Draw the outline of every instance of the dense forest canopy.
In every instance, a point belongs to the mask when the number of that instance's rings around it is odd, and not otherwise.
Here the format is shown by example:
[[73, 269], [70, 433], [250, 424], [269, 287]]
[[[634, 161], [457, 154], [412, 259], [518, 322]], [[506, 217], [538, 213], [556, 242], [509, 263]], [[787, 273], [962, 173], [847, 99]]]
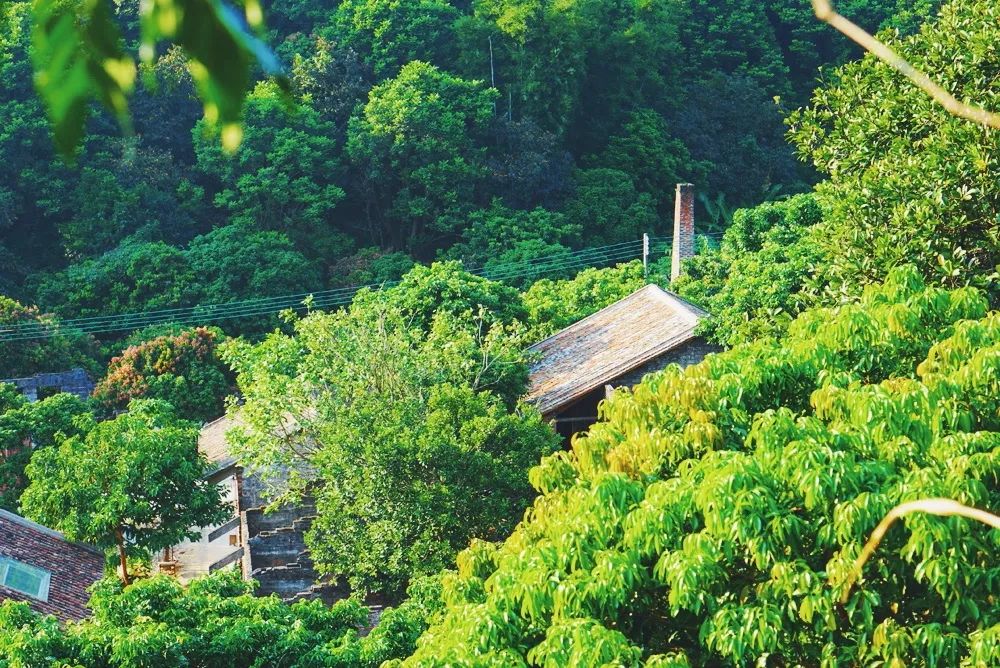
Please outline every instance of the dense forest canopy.
[[[154, 61], [143, 65], [130, 103], [134, 134], [124, 135], [112, 115], [95, 107], [71, 166], [55, 153], [50, 126], [32, 83], [30, 3], [4, 3], [0, 62], [0, 258], [0, 293], [69, 318], [313, 291], [358, 281], [399, 277], [394, 252], [427, 261], [443, 254], [477, 267], [499, 257], [522, 261], [669, 231], [673, 183], [692, 180], [706, 199], [703, 231], [720, 231], [733, 208], [805, 189], [816, 178], [784, 140], [783, 114], [807, 101], [822, 68], [859, 55], [849, 43], [817, 24], [807, 1], [518, 2], [449, 3], [442, 0], [354, 0], [342, 2], [276, 0], [264, 3], [268, 41], [285, 65], [293, 95], [289, 99], [259, 71], [243, 108], [242, 146], [235, 155], [224, 152], [203, 113], [180, 48], [160, 49]], [[891, 27], [911, 32], [932, 5], [886, 0], [849, 3], [844, 9], [869, 28]], [[138, 0], [112, 4], [127, 53], [138, 49]]]
[[[204, 78], [185, 69], [192, 45], [181, 38], [143, 66], [127, 122], [95, 107], [71, 164], [54, 152], [50, 125], [31, 86], [31, 12], [26, 2], [0, 8], [0, 154], [0, 326], [55, 330], [51, 339], [0, 342], [0, 368], [15, 375], [68, 364], [109, 369], [90, 402], [60, 394], [32, 404], [0, 384], [0, 504], [117, 551], [122, 570], [94, 586], [91, 620], [63, 625], [10, 601], [0, 604], [0, 668], [196, 665], [323, 666], [925, 666], [987, 668], [1000, 664], [1000, 531], [959, 517], [914, 514], [890, 529], [862, 571], [854, 564], [868, 536], [893, 506], [938, 496], [983, 509], [1000, 509], [1000, 315], [996, 132], [950, 115], [892, 69], [817, 22], [807, 0], [472, 0], [277, 0], [265, 3], [267, 41], [287, 66], [287, 90], [262, 67], [242, 82], [240, 149], [205, 109]], [[211, 418], [230, 393], [231, 447], [243, 463], [265, 476], [272, 499], [315, 503], [317, 518], [304, 537], [318, 570], [354, 592], [333, 606], [252, 596], [253, 585], [219, 573], [184, 586], [165, 576], [143, 577], [142, 560], [199, 524], [227, 516], [194, 448], [196, 421]], [[726, 349], [684, 369], [674, 364], [603, 400], [598, 421], [566, 447], [524, 397], [532, 356], [525, 348], [649, 283], [668, 286], [712, 313], [698, 332]], [[837, 6], [962, 98], [998, 110], [1000, 11], [993, 0], [853, 0]], [[96, 339], [56, 322], [67, 319], [358, 286], [368, 289], [318, 293], [297, 312], [221, 318], [212, 329], [164, 321]], [[672, 283], [668, 257], [643, 265], [627, 249], [646, 231], [663, 248], [677, 181], [693, 181], [700, 192], [698, 253]], [[123, 0], [109, 16], [124, 36], [121, 54], [141, 50], [140, 3]], [[392, 604], [370, 635], [359, 596], [371, 593]]]

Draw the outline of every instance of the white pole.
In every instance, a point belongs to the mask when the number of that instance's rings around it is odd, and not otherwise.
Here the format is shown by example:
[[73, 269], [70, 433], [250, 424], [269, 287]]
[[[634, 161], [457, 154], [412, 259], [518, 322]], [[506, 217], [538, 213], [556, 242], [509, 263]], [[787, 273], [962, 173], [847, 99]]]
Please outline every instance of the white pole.
[[648, 233], [644, 233], [642, 241], [643, 241], [643, 249], [642, 247], [643, 261], [644, 277], [648, 279], [648, 270], [649, 242], [649, 237]]

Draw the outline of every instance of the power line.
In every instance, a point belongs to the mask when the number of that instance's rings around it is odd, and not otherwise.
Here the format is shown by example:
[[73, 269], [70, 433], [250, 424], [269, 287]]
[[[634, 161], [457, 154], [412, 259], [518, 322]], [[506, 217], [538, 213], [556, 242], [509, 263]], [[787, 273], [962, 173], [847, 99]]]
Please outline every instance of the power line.
[[[91, 333], [141, 328], [149, 325], [185, 321], [192, 319], [203, 321], [236, 318], [275, 312], [301, 306], [303, 299], [312, 296], [314, 304], [333, 305], [349, 303], [360, 289], [395, 286], [397, 280], [381, 284], [372, 284], [305, 293], [216, 304], [201, 305], [127, 314], [118, 314], [70, 319], [59, 322], [58, 327]], [[470, 273], [492, 277], [496, 275], [498, 280], [515, 277], [522, 272], [540, 273], [561, 269], [563, 264], [584, 264], [602, 260], [613, 260], [635, 255], [630, 246], [638, 247], [638, 240], [520, 262], [474, 269]], [[10, 336], [49, 332], [53, 327], [43, 323], [25, 323], [8, 327], [6, 331], [0, 331], [0, 341], [11, 340]]]
[[[325, 308], [349, 304], [359, 290], [389, 287], [399, 282], [391, 281], [386, 283], [346, 287], [314, 292], [267, 297], [216, 304], [199, 305], [133, 313], [82, 317], [54, 323], [23, 323], [6, 326], [0, 330], [0, 342], [12, 342], [53, 336], [59, 329], [93, 334], [138, 329], [152, 325], [172, 323], [191, 324], [271, 314], [290, 308], [301, 308], [305, 299], [311, 296], [312, 307]], [[518, 278], [533, 278], [544, 274], [635, 259], [641, 255], [641, 239], [528, 260], [472, 269], [470, 273], [500, 281]], [[655, 240], [665, 240], [669, 237], [659, 237]]]

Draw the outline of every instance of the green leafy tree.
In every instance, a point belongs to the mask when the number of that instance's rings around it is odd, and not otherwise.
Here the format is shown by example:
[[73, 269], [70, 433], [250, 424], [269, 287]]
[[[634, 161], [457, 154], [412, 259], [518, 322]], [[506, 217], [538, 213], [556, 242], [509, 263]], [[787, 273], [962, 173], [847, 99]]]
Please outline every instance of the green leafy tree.
[[684, 265], [684, 273], [670, 286], [682, 296], [706, 309], [711, 314], [702, 327], [702, 332], [717, 343], [733, 346], [783, 332], [791, 320], [815, 300], [809, 291], [815, 273], [821, 274], [828, 258], [815, 235], [823, 215], [813, 195], [799, 195], [782, 202], [766, 203], [752, 209], [742, 209], [737, 211], [718, 248], [706, 248]]
[[241, 150], [234, 155], [228, 155], [196, 129], [195, 134], [199, 170], [208, 177], [219, 181], [219, 188], [214, 197], [215, 205], [231, 216], [231, 221], [259, 229], [279, 231], [289, 236], [298, 250], [312, 258], [335, 257], [350, 249], [350, 241], [337, 226], [333, 216], [336, 206], [344, 197], [344, 191], [335, 183], [340, 172], [337, 159], [339, 154], [333, 126], [307, 105], [300, 105], [290, 114], [279, 90], [273, 85], [263, 84], [248, 99], [244, 122], [245, 134]]
[[521, 295], [528, 313], [527, 321], [530, 332], [529, 338], [534, 341], [541, 340], [623, 298], [646, 284], [641, 262], [628, 262], [611, 267], [585, 269], [572, 278], [556, 280], [546, 278], [536, 281]]
[[207, 303], [220, 303], [270, 294], [295, 294], [317, 290], [321, 284], [321, 274], [316, 265], [297, 250], [284, 233], [256, 230], [246, 225], [234, 224], [221, 227], [192, 240], [184, 254], [197, 278], [199, 299]]
[[316, 37], [311, 55], [298, 54], [293, 63], [292, 76], [293, 89], [303, 102], [316, 111], [322, 119], [333, 124], [339, 138], [346, 137], [347, 122], [355, 107], [366, 101], [373, 76], [369, 68], [354, 50], [322, 37]]
[[341, 601], [329, 608], [317, 600], [287, 605], [274, 596], [260, 597], [253, 595], [253, 584], [242, 581], [231, 571], [192, 581], [186, 588], [175, 579], [163, 575], [141, 580], [127, 587], [110, 578], [96, 584], [90, 603], [94, 613], [91, 619], [61, 626], [51, 617], [43, 617], [31, 612], [26, 604], [7, 601], [0, 605], [0, 664], [14, 668], [47, 665], [55, 660], [61, 665], [103, 666], [206, 665], [234, 665], [234, 657], [257, 666], [280, 667], [375, 665], [360, 661], [364, 642], [359, 640], [356, 631], [367, 622], [367, 610], [354, 600]]
[[[92, 373], [97, 370], [96, 356], [97, 352], [96, 344], [92, 338], [76, 330], [60, 327], [58, 319], [42, 312], [37, 306], [26, 306], [14, 300], [0, 295], [0, 332], [8, 325], [12, 336], [17, 336], [19, 329], [24, 336], [18, 340], [0, 341], [0, 378], [13, 378], [29, 376], [41, 372], [63, 371], [76, 367], [81, 367]], [[26, 338], [28, 333], [41, 335], [37, 338]]]
[[[494, 200], [490, 208], [477, 211], [470, 215], [468, 227], [464, 230], [461, 242], [454, 245], [447, 252], [448, 256], [458, 258], [468, 267], [482, 267], [488, 276], [496, 276], [513, 285], [527, 285], [537, 279], [539, 271], [550, 271], [553, 266], [559, 267], [558, 259], [568, 254], [571, 248], [580, 242], [581, 226], [565, 222], [565, 215], [540, 208], [529, 211], [511, 210], [498, 200]], [[534, 260], [544, 260], [541, 264], [533, 265]]]
[[[801, 152], [830, 178], [817, 187], [817, 197], [830, 212], [821, 234], [833, 260], [825, 275], [833, 292], [856, 292], [859, 285], [880, 279], [894, 265], [914, 262], [924, 274], [948, 285], [989, 285], [1000, 260], [996, 153], [998, 146], [997, 134], [953, 116], [902, 77], [870, 55], [839, 70], [829, 84], [815, 93], [811, 107], [793, 115], [791, 135]], [[887, 35], [888, 42], [920, 70], [930, 73], [958, 98], [971, 100], [990, 109], [1000, 107], [1000, 96], [992, 82], [1000, 68], [1000, 59], [994, 47], [998, 34], [998, 7], [990, 1], [952, 2], [943, 7], [939, 19], [924, 26], [918, 34], [904, 38]]]
[[456, 318], [471, 313], [481, 318], [488, 324], [514, 325], [525, 317], [525, 311], [517, 291], [508, 285], [466, 272], [458, 262], [450, 261], [415, 266], [403, 276], [399, 284], [386, 291], [384, 295], [370, 291], [361, 292], [354, 299], [360, 304], [376, 304], [386, 296], [390, 301], [412, 325], [424, 331], [430, 330], [436, 316], [440, 313], [446, 313]]
[[605, 150], [598, 156], [590, 160], [596, 165], [620, 171], [631, 177], [637, 191], [651, 195], [655, 200], [662, 217], [672, 216], [674, 187], [677, 183], [698, 181], [704, 166], [694, 164], [685, 145], [671, 136], [665, 120], [653, 110], [643, 109], [633, 113], [619, 134], [611, 137]]
[[474, 3], [474, 17], [459, 25], [465, 68], [479, 76], [491, 74], [507, 97], [506, 112], [511, 119], [529, 118], [560, 137], [571, 137], [585, 155], [600, 149], [609, 135], [625, 121], [629, 109], [669, 102], [679, 90], [671, 65], [679, 56], [677, 25], [679, 14], [675, 3], [583, 2], [554, 2], [547, 0], [487, 0]]
[[[695, 0], [690, 3], [687, 19], [681, 25], [681, 36], [693, 67], [704, 64], [719, 72], [747, 77], [773, 94], [790, 94], [788, 66], [778, 45], [777, 25], [773, 22], [768, 2], [756, 2], [752, 0], [723, 0], [719, 3], [708, 0]], [[806, 3], [802, 3], [802, 12], [808, 11]]]
[[223, 337], [221, 330], [201, 327], [183, 331], [175, 335], [160, 336], [127, 348], [110, 362], [107, 373], [94, 389], [94, 397], [109, 412], [124, 410], [131, 401], [138, 399], [157, 399], [169, 403], [181, 418], [201, 422], [212, 420], [224, 414], [224, 403], [232, 386], [226, 366], [218, 357], [217, 349]]
[[62, 261], [60, 245], [52, 243], [57, 234], [53, 221], [47, 218], [38, 203], [48, 182], [47, 178], [53, 158], [49, 127], [41, 103], [32, 87], [32, 73], [30, 61], [31, 5], [26, 2], [6, 2], [0, 9], [0, 91], [0, 153], [5, 158], [0, 163], [0, 293], [27, 298], [16, 290], [21, 287], [26, 276], [42, 267]]
[[437, 235], [445, 235], [459, 231], [473, 202], [478, 184], [484, 176], [482, 137], [493, 114], [494, 90], [486, 88], [480, 81], [469, 81], [447, 73], [428, 63], [413, 61], [404, 66], [396, 77], [374, 87], [361, 113], [350, 120], [347, 152], [361, 173], [365, 215], [373, 237], [383, 245], [398, 249], [412, 249]]
[[783, 120], [786, 112], [760, 84], [745, 76], [716, 73], [697, 80], [687, 90], [685, 105], [670, 115], [669, 126], [674, 133], [683, 138], [692, 158], [705, 171], [691, 170], [691, 177], [701, 191], [715, 200], [721, 192], [727, 201], [736, 206], [753, 206], [773, 197], [778, 192], [785, 194], [804, 191], [817, 179], [813, 171], [796, 160], [794, 149], [786, 140]]
[[410, 586], [410, 598], [398, 608], [383, 610], [378, 627], [363, 637], [358, 632], [369, 623], [369, 611], [354, 599], [341, 600], [329, 607], [319, 601], [301, 601], [288, 605], [274, 596], [255, 596], [253, 581], [242, 581], [236, 571], [225, 571], [194, 580], [185, 587], [172, 577], [158, 575], [127, 586], [108, 578], [95, 585], [90, 603], [94, 616], [80, 622], [61, 624], [54, 617], [37, 615], [26, 603], [9, 600], [0, 603], [0, 664], [8, 668], [36, 668], [43, 665], [145, 667], [173, 665], [214, 666], [254, 665], [263, 668], [306, 668], [320, 666], [340, 668], [378, 668], [384, 660], [408, 655], [414, 648], [416, 639], [427, 626], [426, 620], [441, 607], [438, 578], [424, 578]]
[[12, 511], [17, 511], [19, 497], [26, 484], [24, 471], [34, 451], [51, 446], [63, 437], [81, 434], [83, 423], [78, 418], [89, 415], [89, 407], [86, 402], [73, 395], [62, 393], [45, 398], [37, 402], [29, 402], [10, 384], [0, 384], [0, 507]]
[[[197, 294], [197, 301], [202, 304], [220, 304], [235, 301], [260, 299], [269, 296], [312, 293], [324, 288], [323, 271], [319, 261], [310, 259], [300, 252], [284, 233], [273, 231], [263, 231], [245, 224], [236, 223], [217, 228], [206, 234], [193, 239], [183, 253], [195, 278], [193, 289]], [[277, 316], [264, 314], [245, 317], [219, 320], [215, 323], [227, 330], [250, 335], [256, 335], [273, 329], [278, 323]]]
[[367, 62], [379, 80], [395, 76], [403, 65], [418, 59], [444, 68], [453, 62], [455, 45], [452, 26], [460, 13], [445, 0], [344, 0], [333, 13], [330, 27], [323, 31], [337, 42], [354, 50]]
[[675, 366], [649, 376], [633, 391], [618, 391], [601, 406], [602, 419], [567, 452], [552, 454], [529, 474], [540, 495], [512, 536], [500, 545], [476, 541], [458, 557], [458, 574], [443, 579], [444, 616], [428, 630], [404, 665], [571, 665], [684, 666], [782, 664], [819, 665], [990, 665], [1000, 658], [1000, 612], [996, 600], [996, 536], [989, 528], [962, 518], [911, 515], [887, 536], [855, 589], [848, 588], [855, 561], [870, 533], [888, 510], [903, 500], [942, 496], [987, 509], [1000, 505], [1000, 426], [995, 379], [1000, 371], [1000, 317], [977, 290], [928, 288], [913, 267], [895, 269], [884, 284], [870, 287], [859, 303], [804, 312], [784, 337], [740, 347], [683, 370]]
[[530, 209], [540, 207], [551, 209], [558, 208], [571, 188], [572, 166], [573, 158], [554, 134], [544, 130], [535, 122], [530, 119], [511, 120], [501, 116], [495, 119], [490, 129], [489, 143], [492, 148], [485, 162], [489, 173], [488, 191], [495, 197], [500, 197], [504, 204], [515, 209]]
[[82, 152], [87, 158], [75, 166], [55, 165], [49, 170], [38, 201], [46, 216], [56, 221], [62, 247], [71, 258], [93, 257], [114, 249], [127, 238], [136, 241], [161, 241], [174, 244], [184, 244], [198, 233], [198, 218], [203, 214], [202, 193], [174, 161], [171, 154], [142, 146], [135, 141], [97, 137], [88, 142]]
[[361, 249], [352, 255], [338, 261], [331, 271], [331, 275], [343, 277], [336, 282], [344, 286], [380, 286], [397, 282], [416, 265], [413, 258], [404, 252], [385, 252], [373, 246]]
[[[525, 471], [534, 459], [557, 448], [558, 438], [537, 412], [517, 403], [528, 381], [522, 340], [511, 326], [491, 319], [486, 306], [453, 313], [448, 307], [472, 295], [454, 294], [426, 321], [421, 322], [423, 299], [413, 299], [416, 269], [402, 285], [387, 292], [363, 294], [347, 311], [313, 314], [295, 323], [295, 335], [272, 334], [260, 345], [238, 344], [225, 349], [226, 358], [236, 370], [244, 403], [240, 410], [249, 427], [234, 433], [235, 450], [248, 467], [272, 480], [277, 502], [308, 492], [317, 504], [317, 517], [305, 537], [313, 558], [322, 571], [347, 580], [354, 589], [398, 596], [410, 578], [451, 566], [457, 549], [473, 537], [496, 541], [505, 535], [527, 503]], [[428, 286], [448, 292], [455, 281]]]
[[562, 210], [568, 222], [581, 228], [589, 243], [595, 245], [613, 244], [625, 241], [639, 240], [644, 233], [654, 233], [661, 230], [661, 220], [657, 211], [657, 197], [637, 190], [631, 176], [627, 172], [606, 168], [577, 170], [574, 176], [575, 192], [565, 203]]
[[59, 314], [75, 317], [99, 316], [192, 305], [197, 294], [194, 287], [195, 277], [182, 250], [161, 242], [128, 242], [100, 256], [71, 265], [63, 271], [37, 277], [37, 294], [39, 303]]
[[57, 446], [36, 451], [26, 470], [30, 483], [21, 498], [22, 511], [29, 517], [64, 533], [70, 539], [90, 542], [102, 548], [118, 550], [122, 581], [128, 584], [127, 556], [144, 556], [199, 534], [194, 528], [224, 521], [232, 511], [221, 502], [220, 488], [206, 481], [209, 464], [197, 450], [198, 425], [177, 418], [170, 405], [159, 400], [134, 401], [127, 411], [108, 421], [87, 425], [86, 434], [68, 437]]

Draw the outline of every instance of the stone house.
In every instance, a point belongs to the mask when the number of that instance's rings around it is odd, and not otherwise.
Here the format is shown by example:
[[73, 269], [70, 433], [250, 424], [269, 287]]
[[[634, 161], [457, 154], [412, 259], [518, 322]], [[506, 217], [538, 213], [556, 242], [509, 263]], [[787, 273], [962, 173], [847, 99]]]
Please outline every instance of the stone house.
[[[617, 302], [566, 328], [529, 348], [538, 357], [531, 367], [528, 398], [568, 442], [572, 435], [585, 430], [597, 420], [599, 403], [616, 387], [633, 387], [647, 374], [675, 363], [685, 366], [701, 361], [705, 355], [719, 349], [697, 334], [698, 325], [709, 314], [676, 295], [655, 285], [647, 285]], [[691, 184], [678, 184], [676, 193], [671, 272], [672, 279], [680, 274], [682, 261], [694, 255], [694, 192]]]
[[101, 578], [105, 571], [105, 556], [99, 549], [68, 540], [61, 534], [0, 508], [0, 602], [7, 599], [26, 602], [39, 613], [53, 615], [62, 621], [83, 619], [91, 614], [85, 605], [89, 599], [88, 587]]
[[234, 513], [229, 520], [218, 525], [199, 528], [200, 537], [193, 541], [185, 541], [163, 552], [157, 567], [159, 571], [173, 574], [184, 581], [222, 569], [239, 569], [245, 579], [255, 579], [259, 584], [257, 592], [262, 595], [275, 594], [287, 601], [309, 598], [319, 598], [330, 602], [347, 594], [343, 589], [323, 582], [314, 568], [305, 544], [304, 534], [315, 516], [315, 506], [307, 500], [302, 504], [265, 511], [269, 503], [263, 481], [257, 475], [245, 475], [243, 468], [229, 453], [226, 433], [240, 424], [239, 418], [225, 416], [205, 425], [199, 436], [199, 449], [213, 466], [209, 481], [223, 486], [225, 501], [233, 505]]

